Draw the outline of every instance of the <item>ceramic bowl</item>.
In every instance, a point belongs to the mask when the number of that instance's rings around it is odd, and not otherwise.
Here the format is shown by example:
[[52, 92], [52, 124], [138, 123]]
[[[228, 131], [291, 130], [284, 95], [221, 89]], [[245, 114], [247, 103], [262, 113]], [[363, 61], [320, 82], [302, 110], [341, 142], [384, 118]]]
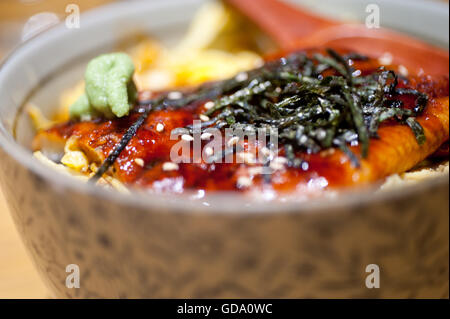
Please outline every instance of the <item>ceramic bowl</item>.
[[[202, 0], [119, 2], [82, 15], [80, 29], [68, 29], [62, 24], [21, 45], [3, 64], [0, 73], [0, 179], [16, 225], [43, 279], [55, 297], [83, 298], [106, 297], [120, 298], [143, 297], [255, 297], [320, 298], [333, 297], [448, 297], [449, 243], [449, 185], [448, 176], [383, 193], [371, 189], [351, 192], [333, 199], [316, 200], [303, 203], [254, 201], [232, 194], [219, 194], [203, 200], [193, 200], [187, 195], [166, 196], [160, 195], [120, 194], [75, 181], [44, 166], [32, 157], [29, 146], [33, 131], [21, 107], [28, 101], [36, 102], [46, 114], [50, 114], [60, 92], [80, 79], [87, 60], [101, 52], [107, 52], [131, 32], [146, 31], [170, 43], [177, 42]], [[407, 1], [378, 1], [382, 11], [382, 25], [409, 31], [432, 42], [448, 46], [448, 6], [437, 2]], [[364, 20], [366, 1], [348, 1], [342, 2], [324, 1], [325, 11]], [[66, 286], [67, 276], [72, 273], [68, 265], [77, 265], [80, 272], [80, 288]], [[379, 269], [379, 288], [366, 285], [368, 276], [375, 274], [373, 269]], [[317, 6], [317, 2], [305, 1], [306, 5]]]

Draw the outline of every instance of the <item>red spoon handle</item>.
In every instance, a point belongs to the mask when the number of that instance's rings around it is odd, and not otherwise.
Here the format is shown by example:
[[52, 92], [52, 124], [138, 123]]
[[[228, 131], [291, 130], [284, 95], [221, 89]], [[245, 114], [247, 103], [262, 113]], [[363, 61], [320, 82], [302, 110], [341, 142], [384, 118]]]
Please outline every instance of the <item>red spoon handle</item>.
[[330, 47], [347, 49], [374, 57], [378, 57], [386, 53], [391, 53], [394, 58], [393, 62], [407, 67], [412, 73], [439, 74], [448, 75], [449, 58], [447, 50], [440, 49], [421, 41], [402, 34], [384, 29], [369, 29], [361, 24], [347, 24], [316, 16], [279, 0], [224, 0], [254, 23], [277, 43], [282, 52], [288, 52], [294, 49], [301, 49], [315, 47]]
[[339, 24], [339, 23], [305, 12], [296, 7], [290, 5], [278, 0], [224, 0], [238, 11], [245, 15], [270, 36], [279, 44], [281, 48], [289, 48], [299, 39], [307, 36], [321, 29], [331, 26]]

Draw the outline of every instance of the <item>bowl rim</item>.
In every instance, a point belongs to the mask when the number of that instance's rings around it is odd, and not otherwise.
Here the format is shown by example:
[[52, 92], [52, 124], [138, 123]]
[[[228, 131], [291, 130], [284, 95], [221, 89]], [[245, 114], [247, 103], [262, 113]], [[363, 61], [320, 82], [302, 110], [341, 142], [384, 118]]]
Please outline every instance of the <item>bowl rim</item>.
[[[235, 192], [219, 192], [208, 195], [201, 199], [193, 199], [193, 193], [173, 194], [160, 194], [139, 192], [133, 191], [127, 194], [82, 182], [53, 170], [34, 158], [31, 151], [17, 142], [0, 121], [0, 147], [17, 163], [43, 179], [52, 187], [62, 189], [66, 192], [76, 192], [126, 206], [130, 206], [142, 209], [168, 211], [179, 213], [200, 213], [252, 215], [269, 214], [325, 212], [363, 205], [368, 205], [382, 201], [389, 201], [412, 196], [432, 187], [446, 187], [449, 183], [449, 174], [429, 179], [416, 184], [407, 185], [387, 191], [379, 192], [376, 183], [358, 190], [352, 189], [340, 191], [337, 197], [323, 197], [299, 202], [294, 200], [282, 201], [275, 200], [263, 201]], [[65, 32], [60, 23], [18, 45], [0, 64], [0, 74], [7, 65], [14, 64], [14, 60], [17, 54], [37, 41], [41, 41], [57, 32]], [[106, 5], [85, 12], [81, 15], [86, 19], [92, 18], [99, 13], [122, 9], [130, 4], [121, 2]], [[157, 0], [152, 2], [156, 6], [169, 3], [173, 5], [176, 1]], [[199, 0], [188, 0], [193, 3]], [[16, 112], [20, 111], [20, 106]]]

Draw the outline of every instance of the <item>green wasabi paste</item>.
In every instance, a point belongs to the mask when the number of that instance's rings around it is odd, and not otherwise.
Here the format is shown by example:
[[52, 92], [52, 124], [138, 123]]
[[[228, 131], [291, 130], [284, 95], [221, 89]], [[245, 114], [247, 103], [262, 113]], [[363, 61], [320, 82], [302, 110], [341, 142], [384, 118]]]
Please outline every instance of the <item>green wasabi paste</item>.
[[98, 56], [89, 62], [85, 75], [85, 92], [70, 108], [70, 117], [82, 120], [89, 120], [95, 117], [103, 116], [107, 118], [120, 117], [127, 116], [137, 97], [137, 90], [132, 78], [135, 68], [132, 60], [126, 53], [112, 53]]

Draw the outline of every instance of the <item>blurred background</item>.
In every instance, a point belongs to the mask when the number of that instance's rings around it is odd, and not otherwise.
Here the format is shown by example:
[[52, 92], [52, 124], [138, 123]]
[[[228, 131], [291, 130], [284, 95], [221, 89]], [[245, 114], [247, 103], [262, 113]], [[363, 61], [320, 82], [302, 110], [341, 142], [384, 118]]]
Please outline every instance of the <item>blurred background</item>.
[[[64, 19], [67, 14], [65, 10], [68, 4], [77, 4], [81, 11], [85, 11], [101, 5], [116, 1], [114, 0], [0, 0], [0, 61], [4, 59], [12, 49], [25, 39], [42, 29]], [[22, 244], [21, 240], [14, 226], [7, 207], [7, 203], [0, 188], [0, 298], [48, 298], [49, 296]]]
[[24, 38], [31, 35], [32, 32], [41, 27], [44, 27], [64, 19], [67, 14], [65, 11], [68, 4], [77, 4], [81, 11], [84, 11], [103, 4], [116, 1], [114, 0], [0, 0], [0, 58], [5, 56], [8, 52]]
[[[76, 4], [82, 12], [107, 3], [125, 0], [0, 0], [0, 62], [4, 59], [13, 48], [28, 38], [50, 26], [62, 20], [67, 16], [66, 7], [70, 4]], [[7, 203], [0, 188], [0, 298], [48, 298], [49, 294], [38, 276], [31, 261], [27, 255], [13, 224], [7, 208]], [[434, 1], [448, 2], [448, 0], [427, 0]], [[130, 1], [153, 1], [151, 0], [126, 0]]]

